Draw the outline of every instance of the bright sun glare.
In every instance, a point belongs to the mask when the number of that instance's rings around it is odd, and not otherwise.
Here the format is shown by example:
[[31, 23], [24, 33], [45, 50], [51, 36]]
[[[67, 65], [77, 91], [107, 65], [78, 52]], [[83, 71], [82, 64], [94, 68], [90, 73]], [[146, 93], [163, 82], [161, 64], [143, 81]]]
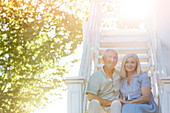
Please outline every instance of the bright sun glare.
[[[142, 19], [146, 16], [150, 9], [151, 4], [151, 0], [121, 0], [120, 14], [123, 18], [130, 19], [139, 19], [143, 18]], [[49, 105], [48, 105], [46, 109], [36, 111], [35, 113], [55, 113], [53, 112], [60, 113], [66, 113], [67, 109], [66, 102], [66, 94], [64, 94], [63, 97], [64, 98], [58, 101], [55, 101], [55, 102]], [[80, 65], [78, 64], [79, 65], [75, 65], [71, 70], [70, 75], [74, 75], [73, 72], [75, 71], [77, 72], [78, 67], [76, 67]], [[75, 51], [76, 56], [82, 56], [78, 53], [82, 53], [80, 51], [84, 50], [82, 48], [81, 50]], [[71, 57], [69, 58], [74, 58], [72, 57]]]
[[123, 18], [130, 19], [139, 19], [143, 18], [141, 19], [146, 18], [144, 17], [148, 15], [147, 14], [149, 11], [151, 7], [150, 2], [151, 4], [151, 0], [121, 0], [121, 4], [120, 8], [121, 6], [120, 10], [120, 14]]

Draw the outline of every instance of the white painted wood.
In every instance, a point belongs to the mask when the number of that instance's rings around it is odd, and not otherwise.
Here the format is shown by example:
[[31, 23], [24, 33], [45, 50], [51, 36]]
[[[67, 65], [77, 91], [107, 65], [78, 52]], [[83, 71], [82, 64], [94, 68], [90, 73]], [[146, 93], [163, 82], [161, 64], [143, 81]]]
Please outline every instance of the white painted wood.
[[76, 102], [75, 105], [72, 105], [68, 107], [68, 112], [66, 113], [85, 113], [86, 111], [86, 94], [85, 96], [86, 86], [84, 81], [78, 79], [82, 77], [86, 79], [88, 81], [89, 78], [91, 74], [92, 65], [93, 53], [95, 49], [96, 49], [95, 44], [96, 37], [100, 29], [100, 18], [97, 16], [100, 16], [100, 12], [99, 1], [97, 0], [93, 0], [91, 3], [91, 7], [90, 9], [91, 11], [89, 15], [88, 21], [84, 23], [83, 34], [83, 51], [81, 63], [79, 74], [79, 77], [77, 78], [70, 79], [66, 79], [65, 81], [68, 85], [68, 105], [73, 104], [74, 104], [74, 100]]
[[170, 76], [170, 68], [169, 70], [170, 63], [170, 59], [169, 61], [170, 55], [170, 18], [169, 20], [170, 16], [170, 0], [157, 0], [155, 9], [156, 15], [155, 14], [156, 21], [157, 23], [155, 24], [157, 29], [156, 28], [157, 32], [157, 35], [160, 40], [161, 46], [162, 46], [163, 58], [165, 61], [165, 67], [167, 72], [167, 76]]
[[[144, 64], [152, 64], [149, 62], [150, 56], [149, 55], [138, 55], [140, 62]], [[118, 55], [118, 63], [122, 63], [122, 60], [125, 55], [126, 54], [120, 54], [122, 55]], [[100, 56], [102, 55], [98, 56], [98, 64], [103, 64], [102, 56]]]
[[115, 14], [105, 14], [101, 16], [103, 17], [101, 18], [108, 18], [106, 19], [110, 18], [114, 18], [115, 16], [115, 19], [117, 15]]
[[98, 57], [99, 55], [99, 51], [96, 51], [95, 53], [94, 66], [95, 64], [94, 68], [94, 72], [98, 71], [97, 70], [97, 66], [99, 61]]
[[121, 43], [119, 42], [126, 43], [131, 43], [131, 42], [135, 43], [139, 42], [140, 43], [145, 43], [149, 40], [145, 37], [143, 37], [139, 38], [139, 36], [137, 37], [131, 37], [125, 36], [127, 37], [104, 37], [106, 38], [101, 37], [101, 39], [100, 43]]
[[113, 2], [115, 0], [101, 0], [101, 2]]
[[118, 48], [120, 47], [117, 47], [113, 48], [102, 48], [98, 49], [100, 50], [100, 55], [104, 53], [104, 50], [109, 49], [113, 49], [117, 50], [118, 54], [126, 54], [130, 52], [133, 52], [137, 54], [148, 54], [148, 48], [144, 47], [131, 47], [125, 48], [127, 47], [122, 47]]
[[70, 77], [63, 79], [67, 85], [68, 89], [67, 94], [67, 113], [83, 113], [83, 106], [82, 108], [83, 103], [84, 91], [84, 87], [83, 87], [86, 81], [86, 79], [82, 77]]
[[127, 48], [132, 47], [147, 47], [147, 46], [146, 42], [124, 42], [118, 41], [120, 42], [101, 42], [100, 44], [100, 48], [105, 48], [105, 47], [109, 48], [114, 47], [112, 48], [117, 47], [123, 47]]
[[[159, 112], [162, 113], [170, 113], [169, 105], [170, 99], [170, 89], [169, 91], [170, 83], [170, 77], [169, 79], [167, 73], [166, 69], [163, 55], [162, 50], [162, 44], [161, 46], [160, 41], [159, 39], [157, 30], [155, 28], [155, 21], [150, 19], [150, 21], [148, 23], [148, 30], [150, 33], [150, 38], [152, 45], [152, 50], [154, 65], [154, 69], [155, 77], [158, 82], [156, 82], [158, 91], [158, 94], [157, 94], [159, 98], [158, 97], [159, 108]], [[149, 16], [153, 17], [152, 15]], [[168, 67], [169, 69], [169, 66]]]
[[163, 106], [162, 104], [162, 108], [164, 113], [170, 113], [170, 81], [169, 79], [169, 84], [164, 84], [164, 94], [163, 92], [165, 101], [163, 102], [165, 102]]
[[[150, 67], [150, 65], [148, 64], [141, 64], [142, 67]], [[105, 64], [99, 64], [96, 66], [101, 67]], [[121, 64], [117, 64], [116, 67], [121, 67]]]
[[146, 31], [143, 31], [135, 29], [130, 29], [128, 30], [106, 30], [102, 31], [100, 35], [105, 36], [146, 36]]
[[[163, 74], [161, 75], [167, 77], [168, 76], [167, 73], [165, 65], [165, 59], [164, 59], [161, 45], [160, 40], [157, 39], [157, 42], [158, 46], [157, 44], [159, 51], [159, 55], [160, 59], [158, 59], [162, 62], [160, 62], [161, 68], [163, 70], [161, 70]], [[169, 66], [168, 65], [168, 67], [169, 67]]]
[[159, 80], [162, 89], [160, 90], [162, 91], [161, 94], [161, 103], [160, 101], [161, 105], [161, 111], [159, 112], [166, 113], [170, 113], [170, 106], [169, 108], [170, 102], [170, 77], [163, 77], [159, 79], [160, 81]]
[[[108, 34], [106, 35], [100, 35], [98, 36], [102, 36], [101, 39], [102, 40], [106, 39], [106, 40], [110, 41], [111, 40], [115, 40], [116, 42], [116, 39], [120, 41], [124, 41], [125, 40], [126, 41], [131, 40], [135, 41], [142, 40], [140, 41], [146, 40], [147, 40], [147, 39], [146, 35], [132, 35], [134, 34], [130, 35], [123, 35], [125, 34], [121, 35], [123, 34], [119, 35], [113, 35], [109, 34], [111, 35]], [[114, 32], [114, 31], [113, 30], [113, 32]], [[122, 33], [123, 33], [123, 32], [122, 31]]]
[[[68, 85], [68, 113], [85, 113], [86, 105], [85, 87], [86, 79], [88, 79], [91, 73], [92, 59], [94, 59], [95, 64], [94, 71], [95, 71], [103, 66], [101, 59], [103, 54], [104, 50], [109, 49], [114, 49], [118, 51], [119, 57], [119, 61], [116, 67], [120, 69], [122, 59], [124, 55], [130, 52], [134, 52], [138, 54], [140, 61], [141, 59], [142, 68], [144, 71], [148, 71], [152, 81], [153, 90], [157, 89], [157, 91], [152, 91], [156, 94], [155, 98], [159, 97], [158, 101], [160, 109], [160, 113], [170, 113], [170, 107], [169, 109], [170, 101], [170, 78], [167, 77], [170, 75], [166, 69], [168, 69], [170, 64], [169, 65], [170, 60], [166, 60], [170, 57], [167, 57], [165, 55], [170, 53], [166, 47], [170, 47], [167, 43], [169, 43], [165, 40], [161, 40], [161, 44], [157, 35], [158, 33], [160, 37], [164, 37], [161, 32], [156, 32], [156, 29], [152, 20], [147, 23], [148, 25], [147, 31], [150, 31], [149, 35], [145, 31], [133, 29], [127, 30], [104, 30], [103, 31], [100, 26], [101, 22], [101, 18], [114, 18], [115, 15], [110, 14], [108, 15], [100, 15], [101, 10], [101, 6], [99, 6], [100, 2], [114, 2], [111, 0], [93, 0], [92, 3], [90, 14], [87, 25], [84, 32], [83, 40], [84, 44], [83, 53], [79, 76], [85, 77], [83, 78], [79, 78], [66, 79], [65, 81]], [[153, 42], [152, 43], [152, 48], [150, 45], [149, 41]], [[169, 37], [169, 34], [166, 34], [166, 37]], [[162, 52], [162, 43], [164, 50]], [[148, 41], [148, 36], [151, 38]], [[99, 33], [100, 29], [102, 31]]]
[[148, 48], [146, 47], [131, 47], [127, 48], [121, 47], [117, 47], [113, 48], [100, 48], [99, 50], [114, 49], [117, 50], [146, 50], [147, 52]]
[[[150, 64], [141, 64], [141, 67], [143, 71], [148, 71], [150, 68]], [[97, 66], [98, 70], [102, 68], [104, 64], [98, 64]], [[117, 64], [116, 67], [116, 69], [120, 70], [121, 66], [121, 64]]]
[[155, 101], [158, 103], [158, 98], [156, 93], [159, 92], [155, 90], [157, 90], [156, 87], [156, 81], [157, 83], [156, 78], [154, 75], [153, 70], [153, 65], [151, 55], [151, 50], [150, 45], [151, 47], [150, 41], [147, 42], [147, 47], [149, 48], [148, 51], [149, 56], [150, 55], [149, 59], [150, 69], [148, 73], [151, 78], [151, 84], [153, 96]]
[[[144, 59], [148, 60], [149, 58], [149, 56], [147, 55], [138, 55], [139, 59]], [[119, 59], [123, 59], [124, 55], [119, 55], [118, 57]], [[101, 55], [97, 57], [100, 59], [103, 57]]]

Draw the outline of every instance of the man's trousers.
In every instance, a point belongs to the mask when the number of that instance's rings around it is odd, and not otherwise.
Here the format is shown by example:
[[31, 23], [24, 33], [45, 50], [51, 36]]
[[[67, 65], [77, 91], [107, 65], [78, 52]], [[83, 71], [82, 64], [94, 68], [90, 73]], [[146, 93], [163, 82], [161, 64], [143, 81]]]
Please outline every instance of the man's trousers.
[[105, 110], [104, 107], [102, 107], [99, 101], [94, 99], [95, 100], [91, 100], [89, 106], [88, 112], [91, 113], [121, 113], [121, 106], [122, 106], [120, 101], [118, 100], [114, 100], [111, 105], [108, 109], [109, 110]]

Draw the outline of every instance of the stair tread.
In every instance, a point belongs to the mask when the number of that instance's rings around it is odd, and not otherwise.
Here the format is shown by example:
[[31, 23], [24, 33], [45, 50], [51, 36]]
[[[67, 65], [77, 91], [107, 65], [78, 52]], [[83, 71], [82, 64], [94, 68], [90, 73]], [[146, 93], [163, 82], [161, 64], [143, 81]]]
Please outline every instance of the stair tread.
[[101, 2], [113, 2], [113, 0], [101, 0]]
[[[149, 66], [149, 64], [143, 64], [141, 63], [142, 66]], [[97, 64], [97, 66], [103, 66], [105, 64]], [[122, 64], [120, 63], [116, 64], [119, 66]]]
[[126, 47], [127, 48], [132, 47], [136, 47], [134, 48], [139, 47], [147, 47], [147, 42], [101, 42], [100, 44], [100, 48], [105, 48], [105, 47], [107, 48], [114, 47], [112, 48], [116, 47], [120, 47], [118, 48], [122, 47]]
[[[150, 64], [141, 64], [141, 67], [143, 71], [148, 71], [150, 68]], [[104, 64], [98, 64], [97, 67], [98, 70], [102, 68]], [[121, 64], [117, 64], [115, 68], [118, 70], [120, 70], [121, 66]]]
[[125, 42], [130, 43], [135, 43], [136, 42], [141, 43], [145, 43], [149, 40], [148, 39], [144, 38], [143, 39], [139, 39], [135, 38], [137, 39], [132, 39], [126, 38], [122, 40], [121, 41], [119, 37], [119, 39], [112, 38], [110, 39], [102, 39], [101, 38], [100, 43], [127, 43]]
[[[139, 59], [145, 58], [149, 58], [149, 55], [138, 55]], [[118, 55], [118, 58], [122, 58], [121, 59], [126, 55]], [[101, 55], [99, 55], [98, 58], [100, 59], [104, 56]]]
[[112, 19], [116, 21], [117, 19], [116, 20], [117, 14], [112, 14], [114, 13], [110, 14], [104, 14], [100, 17], [105, 18], [114, 18]]
[[142, 30], [128, 29], [130, 30], [103, 30], [100, 34], [100, 35], [105, 36], [137, 36], [135, 35], [140, 36], [146, 36], [146, 31]]
[[129, 48], [125, 47], [112, 47], [110, 48], [99, 48], [99, 50], [113, 49], [118, 50], [148, 50], [148, 48], [146, 47], [127, 47]]
[[[141, 67], [142, 69], [142, 71], [149, 71], [150, 67]], [[121, 67], [114, 67], [118, 70], [120, 70]], [[97, 67], [97, 70], [101, 69], [103, 67]]]

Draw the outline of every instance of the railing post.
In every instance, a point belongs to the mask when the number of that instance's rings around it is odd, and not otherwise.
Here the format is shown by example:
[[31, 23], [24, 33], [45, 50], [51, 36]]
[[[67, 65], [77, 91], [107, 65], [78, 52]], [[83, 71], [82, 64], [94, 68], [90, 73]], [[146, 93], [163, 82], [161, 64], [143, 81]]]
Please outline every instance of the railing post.
[[162, 113], [170, 113], [170, 106], [169, 108], [170, 102], [170, 77], [163, 77], [165, 78], [160, 78], [159, 80], [161, 87], [161, 101], [160, 105], [161, 103], [161, 107], [160, 110], [161, 110], [160, 113], [162, 110]]
[[83, 113], [83, 109], [82, 104], [83, 106], [83, 99], [84, 95], [83, 97], [84, 93], [83, 95], [84, 89], [84, 85], [86, 81], [86, 79], [82, 77], [68, 77], [64, 79], [63, 79], [67, 85], [68, 90], [67, 93], [67, 113]]

